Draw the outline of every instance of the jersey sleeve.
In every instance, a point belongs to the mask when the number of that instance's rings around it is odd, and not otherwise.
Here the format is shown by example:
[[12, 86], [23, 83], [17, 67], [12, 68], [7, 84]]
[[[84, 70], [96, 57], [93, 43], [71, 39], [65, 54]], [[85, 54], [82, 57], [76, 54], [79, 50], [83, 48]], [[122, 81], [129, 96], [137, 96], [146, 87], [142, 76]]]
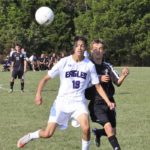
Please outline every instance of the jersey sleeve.
[[11, 56], [11, 61], [15, 61], [15, 57], [13, 52]]
[[97, 74], [96, 71], [94, 64], [92, 64], [90, 73], [91, 75], [91, 84], [96, 85], [94, 84], [99, 84], [99, 79]]
[[116, 84], [117, 83], [119, 79], [119, 75], [115, 69], [114, 71], [114, 69], [111, 64], [110, 69], [110, 75], [112, 81], [114, 81], [112, 82]]
[[61, 67], [62, 68], [64, 61], [62, 59], [54, 65], [51, 70], [48, 71], [48, 75], [52, 78], [53, 78], [59, 75], [60, 71]]
[[24, 52], [23, 57], [25, 61], [27, 58], [27, 56]]

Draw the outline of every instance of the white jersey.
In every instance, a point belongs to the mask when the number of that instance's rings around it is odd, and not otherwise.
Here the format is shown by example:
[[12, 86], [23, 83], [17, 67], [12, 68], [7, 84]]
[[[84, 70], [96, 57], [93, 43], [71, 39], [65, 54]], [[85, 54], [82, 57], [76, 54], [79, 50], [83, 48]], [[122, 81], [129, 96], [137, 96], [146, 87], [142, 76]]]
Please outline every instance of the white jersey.
[[99, 81], [95, 68], [94, 64], [87, 58], [83, 58], [85, 59], [80, 62], [77, 62], [73, 60], [72, 55], [71, 55], [61, 59], [58, 63], [54, 65], [52, 69], [48, 71], [48, 75], [52, 78], [53, 78], [58, 75], [60, 76], [60, 86], [57, 98], [60, 99], [63, 97], [69, 98], [81, 101], [84, 99], [85, 99], [84, 93], [90, 82], [94, 85], [99, 83]]

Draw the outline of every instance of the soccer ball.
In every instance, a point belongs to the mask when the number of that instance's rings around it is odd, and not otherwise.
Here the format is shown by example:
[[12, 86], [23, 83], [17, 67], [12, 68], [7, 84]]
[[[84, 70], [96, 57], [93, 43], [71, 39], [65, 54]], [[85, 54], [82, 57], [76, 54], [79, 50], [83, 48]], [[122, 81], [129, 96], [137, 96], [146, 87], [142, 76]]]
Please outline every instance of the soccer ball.
[[79, 127], [80, 127], [80, 125], [77, 120], [73, 119], [71, 121], [71, 125], [76, 128]]
[[52, 10], [48, 7], [44, 6], [43, 6], [38, 9], [37, 10], [35, 14], [35, 18], [38, 24], [39, 23], [41, 25], [49, 25], [51, 22], [52, 24], [52, 22], [54, 19], [54, 14]]

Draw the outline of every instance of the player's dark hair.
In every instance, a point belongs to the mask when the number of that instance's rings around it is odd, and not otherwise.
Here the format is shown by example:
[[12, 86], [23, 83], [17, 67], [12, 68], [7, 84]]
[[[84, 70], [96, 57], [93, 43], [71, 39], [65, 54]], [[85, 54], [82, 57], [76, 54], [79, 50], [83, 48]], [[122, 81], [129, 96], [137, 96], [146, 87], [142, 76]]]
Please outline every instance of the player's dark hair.
[[[107, 47], [107, 46], [104, 40], [102, 39], [94, 39], [91, 43], [90, 47], [91, 45], [91, 49], [94, 43], [98, 44], [102, 44], [105, 51]], [[89, 57], [91, 60], [93, 59], [92, 52]], [[103, 57], [103, 62], [105, 60], [106, 52], [105, 53]]]
[[19, 46], [21, 49], [21, 44], [19, 43], [15, 43], [15, 46]]
[[80, 40], [84, 42], [86, 46], [87, 42], [87, 39], [85, 37], [81, 36], [76, 36], [74, 39], [74, 43], [75, 43]]
[[81, 40], [82, 41], [84, 42], [86, 48], [87, 46], [87, 39], [85, 37], [81, 36], [76, 36], [74, 39], [74, 47], [76, 45], [77, 41]]
[[102, 44], [104, 49], [108, 48], [107, 47], [105, 41], [102, 39], [94, 39], [91, 44], [91, 48], [94, 43], [100, 44], [98, 43], [101, 43]]

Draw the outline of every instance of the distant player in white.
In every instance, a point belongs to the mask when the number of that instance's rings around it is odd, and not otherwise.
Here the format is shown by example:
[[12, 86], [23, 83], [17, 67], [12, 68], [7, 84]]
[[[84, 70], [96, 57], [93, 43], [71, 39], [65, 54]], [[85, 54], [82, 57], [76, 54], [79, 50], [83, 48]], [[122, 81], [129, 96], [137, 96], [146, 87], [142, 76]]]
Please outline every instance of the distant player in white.
[[88, 86], [89, 82], [90, 82], [95, 85], [99, 93], [103, 97], [110, 108], [111, 109], [115, 108], [114, 107], [113, 103], [110, 102], [105, 93], [99, 84], [99, 80], [93, 63], [88, 59], [84, 57], [84, 51], [86, 47], [86, 39], [83, 37], [76, 37], [74, 43], [74, 54], [67, 57], [62, 58], [48, 73], [39, 83], [35, 99], [35, 103], [38, 105], [42, 104], [42, 91], [44, 87], [48, 80], [53, 78], [58, 75], [60, 76], [60, 86], [58, 94], [56, 98], [50, 111], [50, 114], [47, 127], [43, 130], [41, 129], [32, 133], [30, 133], [24, 136], [18, 140], [17, 145], [20, 148], [24, 146], [26, 144], [31, 140], [39, 138], [50, 138], [53, 134], [55, 131], [56, 127], [63, 129], [67, 128], [68, 122], [70, 118], [72, 118], [76, 119], [79, 123], [81, 127], [82, 131], [82, 150], [89, 150], [90, 140], [90, 127], [87, 108], [86, 101], [84, 94], [85, 90]]

